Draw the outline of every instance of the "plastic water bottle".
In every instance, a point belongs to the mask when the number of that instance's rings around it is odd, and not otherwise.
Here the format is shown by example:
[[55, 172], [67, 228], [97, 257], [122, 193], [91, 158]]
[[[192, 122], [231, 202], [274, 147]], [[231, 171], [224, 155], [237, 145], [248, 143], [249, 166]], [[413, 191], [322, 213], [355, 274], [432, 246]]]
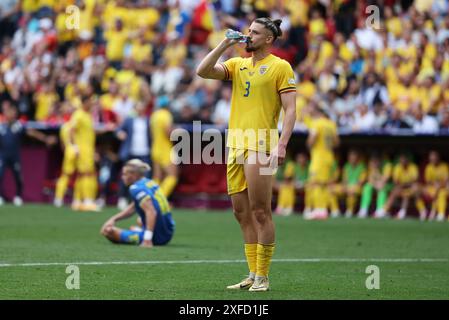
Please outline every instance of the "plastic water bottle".
[[249, 41], [249, 37], [242, 34], [241, 32], [230, 29], [229, 28], [226, 32], [226, 38], [234, 40], [239, 40], [240, 43], [246, 43]]

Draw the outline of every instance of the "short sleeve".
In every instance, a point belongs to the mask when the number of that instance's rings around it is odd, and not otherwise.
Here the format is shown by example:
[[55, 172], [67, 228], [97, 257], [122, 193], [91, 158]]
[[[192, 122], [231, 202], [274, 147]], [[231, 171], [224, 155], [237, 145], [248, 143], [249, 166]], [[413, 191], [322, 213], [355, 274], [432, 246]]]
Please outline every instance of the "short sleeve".
[[234, 57], [222, 63], [220, 63], [223, 68], [225, 72], [225, 79], [223, 80], [231, 80], [234, 78], [235, 70], [236, 67], [242, 59], [239, 57]]
[[149, 191], [143, 188], [134, 185], [130, 187], [130, 193], [132, 200], [140, 204], [147, 199], [151, 199], [151, 195]]
[[280, 62], [276, 71], [277, 72], [276, 81], [277, 90], [279, 94], [287, 92], [296, 91], [296, 82], [294, 73], [292, 68], [288, 62], [282, 60], [281, 64]]

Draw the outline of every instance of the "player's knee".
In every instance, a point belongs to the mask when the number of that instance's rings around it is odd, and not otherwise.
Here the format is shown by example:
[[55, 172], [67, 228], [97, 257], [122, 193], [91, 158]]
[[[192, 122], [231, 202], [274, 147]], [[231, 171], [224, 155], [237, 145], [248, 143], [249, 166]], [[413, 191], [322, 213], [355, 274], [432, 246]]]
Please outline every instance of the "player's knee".
[[108, 238], [112, 236], [113, 232], [113, 228], [112, 226], [108, 226], [102, 230], [102, 234], [106, 237]]
[[250, 223], [250, 215], [242, 208], [234, 208], [233, 212], [236, 219], [241, 225], [244, 224]]
[[255, 208], [251, 210], [258, 224], [263, 225], [270, 221], [271, 219], [270, 211], [265, 208]]

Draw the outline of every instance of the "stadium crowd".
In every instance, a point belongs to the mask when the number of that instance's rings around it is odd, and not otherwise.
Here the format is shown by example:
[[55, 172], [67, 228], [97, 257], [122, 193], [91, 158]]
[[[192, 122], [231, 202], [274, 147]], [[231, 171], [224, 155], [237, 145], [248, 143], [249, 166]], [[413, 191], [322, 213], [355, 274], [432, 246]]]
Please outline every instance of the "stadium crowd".
[[[227, 28], [244, 31], [255, 17], [266, 16], [282, 19], [283, 38], [277, 41], [273, 53], [291, 63], [298, 79], [297, 112], [297, 129], [306, 129], [305, 110], [318, 106], [341, 128], [351, 132], [408, 129], [415, 133], [434, 134], [449, 134], [449, 0], [382, 0], [374, 1], [334, 0], [214, 0], [132, 0], [9, 0], [0, 2], [0, 102], [2, 106], [11, 103], [17, 107], [20, 120], [24, 123], [31, 121], [57, 127], [68, 121], [74, 111], [81, 107], [83, 94], [92, 97], [94, 121], [110, 131], [118, 130], [128, 118], [139, 115], [143, 106], [147, 116], [160, 107], [168, 107], [176, 123], [189, 123], [194, 119], [211, 124], [226, 124], [229, 116], [231, 89], [229, 84], [205, 80], [193, 75], [197, 63], [223, 38]], [[246, 54], [242, 47], [235, 46], [225, 58]], [[378, 11], [366, 11], [368, 5], [375, 5]], [[0, 122], [6, 120], [0, 112]]]

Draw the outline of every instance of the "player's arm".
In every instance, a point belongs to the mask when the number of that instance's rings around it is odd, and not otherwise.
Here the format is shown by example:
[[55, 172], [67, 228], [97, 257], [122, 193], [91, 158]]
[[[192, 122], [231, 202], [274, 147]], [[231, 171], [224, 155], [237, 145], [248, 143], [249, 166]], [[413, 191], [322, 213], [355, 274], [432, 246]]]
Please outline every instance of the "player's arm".
[[277, 160], [279, 165], [280, 165], [284, 162], [286, 154], [286, 149], [292, 133], [296, 120], [296, 91], [288, 91], [280, 94], [284, 116], [281, 135], [279, 139], [278, 144], [270, 157], [270, 162]]
[[57, 138], [54, 136], [48, 136], [41, 132], [37, 130], [33, 129], [27, 129], [26, 132], [27, 135], [35, 139], [44, 143], [48, 146], [49, 146], [53, 145], [57, 143]]
[[144, 232], [144, 239], [141, 245], [143, 247], [152, 247], [153, 245], [152, 239], [153, 237], [153, 231], [156, 223], [156, 219], [157, 215], [155, 209], [153, 205], [150, 197], [146, 197], [141, 201], [140, 206], [143, 211], [144, 211], [146, 219], [146, 229]]
[[318, 137], [318, 133], [314, 128], [310, 128], [306, 143], [309, 149], [310, 149], [314, 146], [316, 142]]
[[76, 130], [75, 125], [71, 124], [70, 124], [68, 137], [69, 137], [68, 141], [70, 146], [75, 152], [77, 155], [79, 152], [79, 147], [76, 145], [75, 140], [75, 134]]
[[236, 40], [232, 40], [227, 38], [222, 40], [219, 45], [206, 55], [206, 57], [201, 61], [196, 70], [197, 75], [201, 77], [206, 79], [210, 79], [225, 80], [226, 76], [226, 72], [224, 68], [221, 64], [217, 64], [218, 60], [225, 51], [230, 47], [239, 42]]
[[135, 211], [134, 202], [129, 205], [122, 211], [113, 216], [105, 222], [101, 229], [101, 234], [105, 234], [105, 230], [110, 226], [114, 226], [116, 222], [127, 218], [131, 216]]
[[116, 131], [115, 134], [117, 138], [121, 141], [125, 141], [128, 136], [128, 132], [127, 132], [129, 121], [127, 118]]

